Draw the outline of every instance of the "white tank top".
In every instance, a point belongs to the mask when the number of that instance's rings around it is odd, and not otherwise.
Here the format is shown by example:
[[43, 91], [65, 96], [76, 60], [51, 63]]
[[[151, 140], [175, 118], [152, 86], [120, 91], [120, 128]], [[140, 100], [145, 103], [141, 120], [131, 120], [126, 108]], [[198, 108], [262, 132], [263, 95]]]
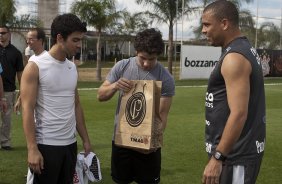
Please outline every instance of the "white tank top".
[[54, 58], [47, 52], [46, 52], [41, 55], [33, 58], [32, 62], [37, 64], [39, 71], [39, 75], [38, 94], [35, 109], [36, 133], [36, 139], [38, 144], [53, 145], [68, 145], [74, 143], [76, 140], [76, 129], [75, 106], [75, 92], [77, 81], [78, 76], [77, 71], [75, 64], [67, 59], [63, 62], [59, 61]]

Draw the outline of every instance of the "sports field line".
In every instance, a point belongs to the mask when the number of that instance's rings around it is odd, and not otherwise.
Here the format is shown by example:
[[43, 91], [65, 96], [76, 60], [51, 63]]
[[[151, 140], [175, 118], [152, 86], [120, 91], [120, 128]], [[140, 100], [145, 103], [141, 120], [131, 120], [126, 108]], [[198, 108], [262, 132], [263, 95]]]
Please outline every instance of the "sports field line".
[[[176, 88], [198, 88], [207, 87], [207, 85], [191, 85], [187, 86], [176, 86]], [[99, 88], [80, 88], [77, 90], [82, 91], [87, 91], [96, 90]], [[282, 85], [282, 83], [267, 83], [269, 84], [265, 84], [265, 86], [278, 86]]]

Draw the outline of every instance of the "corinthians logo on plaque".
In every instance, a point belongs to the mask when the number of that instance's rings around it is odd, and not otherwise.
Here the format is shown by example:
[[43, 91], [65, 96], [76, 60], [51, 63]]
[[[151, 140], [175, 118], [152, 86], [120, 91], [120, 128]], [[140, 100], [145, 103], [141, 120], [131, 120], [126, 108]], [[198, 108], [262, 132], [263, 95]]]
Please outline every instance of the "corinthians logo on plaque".
[[135, 127], [139, 126], [143, 121], [145, 117], [146, 113], [146, 100], [144, 95], [142, 92], [138, 92], [134, 94], [128, 99], [125, 110], [125, 113], [126, 119], [130, 126]]

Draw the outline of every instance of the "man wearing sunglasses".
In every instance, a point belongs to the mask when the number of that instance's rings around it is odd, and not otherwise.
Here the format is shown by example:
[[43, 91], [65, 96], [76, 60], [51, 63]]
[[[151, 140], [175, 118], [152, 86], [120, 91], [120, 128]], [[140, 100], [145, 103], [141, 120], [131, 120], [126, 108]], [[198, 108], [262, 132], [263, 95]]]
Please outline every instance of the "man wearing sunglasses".
[[10, 31], [8, 27], [4, 25], [0, 25], [0, 61], [3, 71], [1, 75], [3, 81], [4, 95], [1, 99], [1, 101], [6, 101], [7, 105], [7, 109], [6, 112], [2, 112], [0, 127], [0, 142], [2, 150], [12, 150], [11, 143], [11, 139], [10, 135], [11, 131], [11, 123], [12, 125], [11, 119], [16, 93], [15, 94], [16, 86], [16, 75], [19, 83], [20, 83], [22, 72], [24, 68], [23, 64], [23, 60], [21, 52], [13, 45], [10, 42], [11, 35]]

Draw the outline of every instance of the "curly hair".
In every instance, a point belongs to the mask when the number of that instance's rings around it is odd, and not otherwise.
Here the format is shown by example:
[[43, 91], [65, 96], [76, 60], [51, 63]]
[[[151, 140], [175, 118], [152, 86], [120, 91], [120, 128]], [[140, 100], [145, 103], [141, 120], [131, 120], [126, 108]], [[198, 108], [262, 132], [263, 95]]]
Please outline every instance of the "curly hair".
[[63, 39], [66, 40], [68, 36], [74, 32], [85, 32], [87, 31], [86, 27], [86, 23], [81, 22], [81, 21], [76, 15], [69, 13], [65, 14], [59, 15], [53, 20], [51, 27], [51, 37], [53, 45], [57, 41], [56, 38], [58, 34], [62, 35]]
[[163, 52], [164, 48], [164, 43], [162, 37], [162, 35], [160, 31], [154, 28], [150, 28], [138, 33], [137, 34], [135, 38], [134, 45], [136, 51], [139, 52], [146, 52], [149, 54], [155, 54], [159, 55]]

